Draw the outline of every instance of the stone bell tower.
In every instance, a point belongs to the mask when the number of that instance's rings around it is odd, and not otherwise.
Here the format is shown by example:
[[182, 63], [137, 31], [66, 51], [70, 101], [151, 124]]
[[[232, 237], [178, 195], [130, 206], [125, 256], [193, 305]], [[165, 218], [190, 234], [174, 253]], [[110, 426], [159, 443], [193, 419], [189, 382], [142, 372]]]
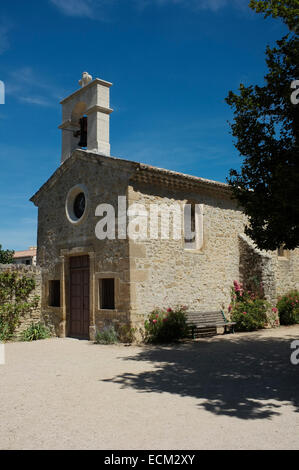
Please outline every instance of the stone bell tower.
[[61, 163], [71, 156], [72, 151], [78, 148], [84, 148], [108, 156], [110, 155], [110, 149], [109, 126], [110, 115], [113, 111], [110, 107], [110, 89], [112, 83], [97, 78], [93, 80], [91, 76], [87, 72], [83, 72], [82, 78], [79, 82], [81, 88], [76, 91], [61, 101], [62, 109], [62, 123], [59, 127], [62, 131], [62, 148]]

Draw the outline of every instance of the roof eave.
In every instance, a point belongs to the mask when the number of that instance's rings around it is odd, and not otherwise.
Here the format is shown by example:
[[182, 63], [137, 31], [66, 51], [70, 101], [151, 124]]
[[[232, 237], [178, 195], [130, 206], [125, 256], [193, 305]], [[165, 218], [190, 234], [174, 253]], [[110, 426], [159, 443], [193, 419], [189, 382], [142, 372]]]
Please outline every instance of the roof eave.
[[232, 196], [232, 192], [230, 187], [228, 184], [186, 174], [164, 169], [133, 161], [120, 158], [102, 155], [96, 152], [92, 152], [87, 150], [78, 149], [73, 152], [71, 156], [63, 162], [51, 176], [30, 199], [37, 207], [38, 205], [40, 197], [43, 192], [53, 186], [59, 177], [70, 168], [76, 158], [88, 159], [92, 156], [94, 162], [99, 160], [104, 163], [106, 161], [114, 162], [116, 161], [120, 163], [124, 166], [128, 166], [133, 172], [131, 177], [131, 181], [140, 181], [149, 182], [154, 181], [158, 184], [176, 187], [197, 188], [202, 190], [204, 187], [217, 190], [230, 196]]

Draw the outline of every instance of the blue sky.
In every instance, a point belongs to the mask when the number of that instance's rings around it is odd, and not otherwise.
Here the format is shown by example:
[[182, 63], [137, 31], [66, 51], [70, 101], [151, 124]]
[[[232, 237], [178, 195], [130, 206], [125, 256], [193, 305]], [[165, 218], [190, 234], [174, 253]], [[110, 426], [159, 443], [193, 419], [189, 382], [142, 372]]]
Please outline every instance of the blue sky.
[[0, 78], [6, 85], [6, 103], [0, 106], [0, 190], [1, 202], [0, 243], [3, 247], [17, 250], [36, 244], [36, 226], [37, 210], [29, 199], [57, 168], [60, 162], [60, 132], [57, 127], [61, 122], [60, 100], [78, 88], [78, 81], [85, 70], [92, 75], [113, 82], [110, 105], [115, 110], [111, 117], [111, 155], [225, 182], [230, 168], [239, 168], [240, 159], [233, 145], [227, 121], [233, 117], [225, 99], [229, 90], [237, 90], [240, 82], [248, 84], [262, 83], [265, 72], [265, 48], [287, 31], [279, 20], [265, 19], [248, 9], [248, 0], [26, 0], [12, 0], [0, 4]]

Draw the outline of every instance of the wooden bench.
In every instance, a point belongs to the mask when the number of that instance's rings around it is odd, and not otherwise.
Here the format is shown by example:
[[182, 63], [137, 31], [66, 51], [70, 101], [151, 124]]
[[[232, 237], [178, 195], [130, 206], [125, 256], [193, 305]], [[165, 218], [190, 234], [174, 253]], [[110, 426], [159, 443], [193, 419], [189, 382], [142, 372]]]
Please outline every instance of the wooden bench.
[[234, 333], [234, 327], [237, 322], [231, 322], [226, 319], [224, 312], [220, 310], [221, 311], [197, 312], [187, 312], [186, 315], [187, 319], [187, 323], [190, 329], [193, 340], [196, 336], [196, 332], [200, 336], [214, 335], [216, 327], [224, 327], [224, 334], [230, 332], [230, 331]]

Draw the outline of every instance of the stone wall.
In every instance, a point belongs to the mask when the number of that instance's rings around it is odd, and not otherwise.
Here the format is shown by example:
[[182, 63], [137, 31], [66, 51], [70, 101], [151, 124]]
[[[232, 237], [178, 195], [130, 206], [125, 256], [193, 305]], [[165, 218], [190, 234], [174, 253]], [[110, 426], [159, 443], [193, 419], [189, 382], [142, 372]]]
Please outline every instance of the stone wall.
[[150, 240], [130, 242], [130, 268], [132, 311], [132, 315], [147, 315], [156, 307], [172, 307], [178, 304], [188, 306], [189, 310], [214, 310], [227, 307], [230, 301], [230, 292], [233, 280], [239, 278], [239, 249], [238, 234], [244, 230], [244, 223], [245, 219], [243, 213], [237, 209], [235, 204], [227, 195], [217, 190], [204, 190], [196, 193], [174, 190], [158, 187], [149, 187], [135, 183], [129, 189], [129, 203], [136, 202], [144, 205], [149, 211], [150, 204], [169, 204], [178, 203], [183, 206], [186, 202], [190, 201], [203, 205], [203, 247], [199, 250], [185, 250], [184, 245], [184, 239], [183, 234], [180, 240]]
[[203, 247], [199, 250], [185, 250], [183, 233], [180, 240], [161, 240], [160, 236], [157, 240], [129, 241], [130, 259], [131, 313], [134, 322], [140, 322], [156, 307], [172, 307], [178, 304], [187, 306], [190, 311], [226, 309], [230, 301], [231, 289], [234, 279], [243, 282], [245, 286], [250, 284], [253, 277], [262, 281], [265, 297], [272, 305], [276, 304], [278, 295], [299, 287], [299, 249], [285, 253], [285, 257], [278, 257], [277, 251], [269, 252], [258, 250], [254, 244], [244, 233], [246, 217], [226, 194], [217, 188], [194, 193], [136, 183], [132, 183], [128, 192], [129, 204], [136, 202], [143, 205], [149, 211], [150, 204], [165, 204], [169, 206], [178, 203], [182, 205], [190, 201], [203, 205]]
[[[227, 307], [230, 302], [231, 288], [234, 280], [246, 282], [250, 276], [255, 275], [263, 280], [266, 297], [274, 303], [278, 294], [298, 286], [299, 268], [299, 255], [297, 249], [282, 259], [276, 253], [260, 252], [244, 234], [245, 215], [231, 198], [228, 188], [223, 185], [206, 181], [189, 181], [193, 178], [164, 172], [159, 181], [157, 173], [150, 179], [141, 165], [123, 160], [108, 158], [77, 150], [72, 156], [63, 163], [33, 200], [38, 207], [38, 263], [41, 267], [42, 281], [42, 317], [54, 325], [57, 336], [69, 335], [70, 313], [69, 296], [69, 261], [72, 256], [90, 255], [90, 339], [94, 338], [96, 331], [108, 323], [142, 325], [145, 317], [156, 307], [172, 307], [178, 304], [188, 306], [189, 310], [197, 311], [214, 310]], [[179, 240], [158, 238], [135, 241], [131, 239], [97, 240], [94, 230], [99, 219], [95, 214], [96, 207], [102, 203], [110, 204], [117, 210], [119, 196], [127, 196], [128, 205], [138, 202], [149, 211], [151, 204], [162, 204], [167, 207], [177, 204], [182, 208], [186, 203], [193, 202], [203, 207], [203, 244], [198, 250], [185, 249], [183, 233]], [[67, 219], [65, 206], [68, 192], [77, 184], [85, 185], [87, 195], [87, 208], [81, 222], [74, 225]], [[115, 310], [104, 310], [100, 308], [99, 284], [101, 279], [112, 276], [115, 280]], [[61, 290], [61, 307], [49, 307], [49, 280], [60, 280]], [[173, 179], [170, 185], [168, 177]]]
[[282, 257], [276, 256], [275, 270], [276, 290], [276, 297], [277, 297], [291, 290], [295, 289], [299, 290], [299, 249], [296, 249], [292, 251], [286, 251]]
[[240, 254], [240, 279], [246, 286], [252, 277], [260, 279], [263, 285], [265, 298], [275, 305], [279, 295], [286, 293], [293, 289], [299, 289], [299, 249], [284, 252], [284, 256], [278, 256], [277, 251], [269, 251], [259, 250], [249, 238], [243, 234], [239, 234]]
[[276, 297], [275, 263], [275, 257], [276, 253], [267, 252], [258, 249], [251, 240], [244, 234], [239, 234], [240, 264], [240, 280], [246, 289], [252, 289], [252, 281], [255, 280], [261, 283], [263, 292], [267, 300], [274, 304]]
[[[34, 279], [36, 286], [30, 295], [28, 299], [29, 301], [33, 299], [34, 296], [41, 298], [41, 272], [39, 268], [35, 266], [31, 266], [10, 264], [0, 264], [0, 273], [8, 271], [13, 272], [17, 272], [21, 277], [25, 276]], [[38, 322], [44, 320], [41, 314], [40, 303], [39, 301], [38, 307], [28, 314], [21, 318], [21, 322], [20, 326], [16, 329], [16, 335], [18, 335], [29, 326], [33, 322]], [[49, 326], [52, 327], [51, 323]]]

